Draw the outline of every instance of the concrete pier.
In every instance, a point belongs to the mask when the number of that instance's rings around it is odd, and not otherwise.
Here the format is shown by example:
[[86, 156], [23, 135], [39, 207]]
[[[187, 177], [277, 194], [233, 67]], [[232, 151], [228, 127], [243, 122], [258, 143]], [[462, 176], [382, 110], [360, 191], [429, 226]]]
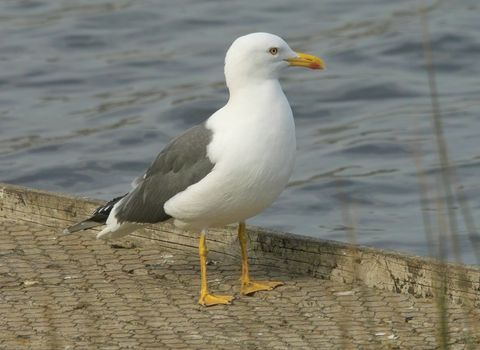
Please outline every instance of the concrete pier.
[[268, 292], [259, 292], [250, 297], [239, 294], [241, 269], [239, 249], [235, 226], [214, 230], [207, 236], [210, 252], [207, 270], [210, 290], [214, 293], [236, 295], [233, 305], [204, 308], [197, 304], [200, 288], [200, 270], [198, 254], [198, 233], [173, 230], [169, 225], [155, 225], [126, 238], [115, 241], [95, 240], [96, 230], [65, 235], [61, 232], [70, 224], [86, 218], [102, 201], [31, 189], [0, 183], [0, 349], [438, 349], [444, 341], [450, 349], [480, 349], [480, 267], [449, 263], [407, 254], [299, 236], [253, 227], [248, 228], [251, 276], [255, 278], [283, 281], [285, 285]]

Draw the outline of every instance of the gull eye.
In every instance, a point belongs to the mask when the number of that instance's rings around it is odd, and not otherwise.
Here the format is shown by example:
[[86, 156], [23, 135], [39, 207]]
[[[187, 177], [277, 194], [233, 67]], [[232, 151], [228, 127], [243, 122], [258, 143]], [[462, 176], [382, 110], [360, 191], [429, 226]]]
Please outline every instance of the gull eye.
[[278, 52], [278, 48], [274, 47], [269, 50], [269, 51], [272, 55], [276, 55]]

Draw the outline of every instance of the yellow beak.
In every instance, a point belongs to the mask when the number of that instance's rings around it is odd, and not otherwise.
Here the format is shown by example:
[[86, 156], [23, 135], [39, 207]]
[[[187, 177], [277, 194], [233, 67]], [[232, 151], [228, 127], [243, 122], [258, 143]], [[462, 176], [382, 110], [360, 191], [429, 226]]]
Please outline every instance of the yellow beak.
[[325, 66], [322, 60], [316, 56], [308, 55], [296, 52], [300, 57], [298, 58], [285, 59], [285, 61], [289, 62], [292, 66], [297, 66], [306, 67], [312, 69], [325, 69]]

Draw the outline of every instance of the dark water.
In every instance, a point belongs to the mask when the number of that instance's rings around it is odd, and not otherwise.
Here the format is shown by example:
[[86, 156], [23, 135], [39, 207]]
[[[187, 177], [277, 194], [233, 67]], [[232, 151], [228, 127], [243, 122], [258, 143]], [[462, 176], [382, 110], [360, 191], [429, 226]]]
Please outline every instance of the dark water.
[[[200, 123], [226, 102], [228, 96], [223, 77], [224, 54], [234, 39], [249, 32], [266, 31], [282, 36], [294, 50], [319, 56], [327, 65], [327, 72], [291, 69], [284, 75], [282, 85], [295, 113], [298, 143], [298, 159], [290, 184], [279, 199], [265, 212], [247, 223], [305, 235], [347, 241], [341, 206], [348, 207], [361, 244], [424, 255], [428, 254], [419, 201], [418, 184], [412, 153], [418, 138], [430, 184], [435, 182], [434, 167], [439, 163], [430, 115], [431, 107], [416, 1], [248, 1], [38, 0], [5, 0], [0, 2], [0, 181], [43, 189], [105, 199], [124, 194], [134, 177], [144, 170], [169, 140], [189, 127]], [[445, 135], [474, 217], [480, 226], [480, 26], [478, 1], [427, 2]], [[459, 234], [464, 262], [476, 263], [464, 225], [459, 223]]]

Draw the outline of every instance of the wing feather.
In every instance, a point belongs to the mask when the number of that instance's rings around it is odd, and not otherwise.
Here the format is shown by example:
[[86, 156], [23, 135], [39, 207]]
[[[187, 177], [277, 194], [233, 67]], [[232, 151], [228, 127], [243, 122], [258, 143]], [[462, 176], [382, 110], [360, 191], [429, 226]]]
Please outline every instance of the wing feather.
[[188, 130], [171, 141], [157, 157], [145, 174], [143, 180], [140, 176], [134, 180], [135, 188], [121, 201], [115, 206], [113, 214], [119, 223], [127, 222], [136, 223], [155, 223], [167, 220], [171, 217], [165, 213], [164, 204], [171, 198], [204, 178], [215, 167], [207, 155], [207, 147], [212, 138], [212, 132], [206, 128], [205, 123]]

